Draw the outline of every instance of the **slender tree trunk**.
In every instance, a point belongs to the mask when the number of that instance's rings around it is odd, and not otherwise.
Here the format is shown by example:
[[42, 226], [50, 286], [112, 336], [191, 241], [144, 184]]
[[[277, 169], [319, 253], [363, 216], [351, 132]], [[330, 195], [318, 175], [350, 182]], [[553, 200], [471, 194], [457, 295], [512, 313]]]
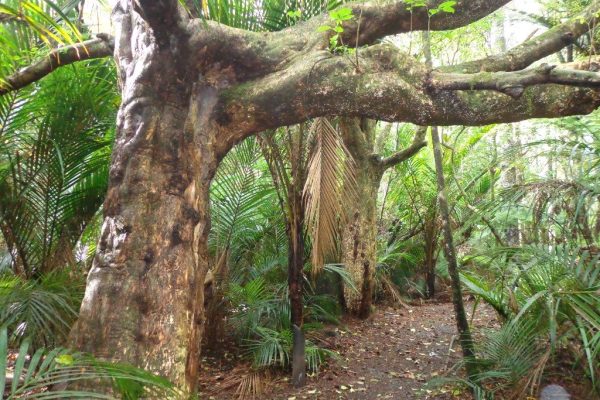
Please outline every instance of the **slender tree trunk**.
[[474, 367], [472, 362], [475, 356], [475, 352], [463, 301], [455, 247], [454, 248], [452, 229], [450, 223], [449, 209], [446, 195], [445, 182], [442, 161], [442, 154], [439, 136], [437, 127], [433, 127], [431, 133], [434, 152], [438, 191], [438, 199], [444, 236], [444, 252], [448, 265], [449, 273], [452, 283], [452, 294], [456, 320], [459, 335], [459, 339], [466, 364], [467, 373], [470, 378], [474, 373]]
[[[428, 224], [425, 228], [425, 270], [427, 290], [426, 296], [430, 299], [434, 297], [435, 293], [435, 273], [438, 235], [436, 231], [437, 219], [437, 213], [434, 207], [433, 217], [424, 223]], [[431, 40], [429, 31], [423, 31], [422, 34], [423, 47], [426, 64], [431, 68], [433, 64], [431, 48]], [[432, 127], [432, 135], [437, 135], [437, 127]]]
[[302, 330], [303, 322], [303, 289], [304, 277], [303, 273], [305, 252], [304, 232], [305, 210], [302, 194], [302, 189], [306, 180], [305, 144], [303, 135], [304, 125], [300, 124], [296, 129], [288, 129], [288, 153], [290, 169], [286, 168], [283, 158], [284, 154], [276, 142], [274, 136], [267, 133], [258, 136], [264, 157], [267, 162], [278, 197], [280, 209], [286, 216], [286, 224], [288, 243], [288, 287], [291, 315], [291, 322], [293, 337], [292, 364], [292, 384], [296, 387], [304, 386], [306, 379], [305, 337]]
[[115, 54], [120, 71], [123, 97], [117, 120], [117, 136], [114, 147], [109, 186], [104, 206], [104, 222], [93, 265], [89, 273], [86, 291], [78, 321], [71, 334], [73, 346], [103, 358], [130, 363], [167, 377], [177, 385], [196, 392], [200, 347], [204, 321], [203, 284], [209, 262], [206, 244], [210, 226], [209, 213], [209, 187], [217, 166], [216, 142], [224, 134], [212, 118], [217, 91], [205, 81], [189, 75], [186, 63], [189, 50], [173, 31], [166, 46], [162, 37], [154, 37], [154, 32], [131, 11], [131, 6], [122, 1], [113, 14], [122, 35], [117, 38]]
[[[518, 246], [521, 241], [521, 234], [519, 226], [520, 224], [518, 219], [512, 222], [506, 229], [506, 244], [510, 246]], [[520, 151], [521, 145], [520, 136], [518, 128], [513, 125], [511, 125], [512, 134], [509, 139], [508, 144], [509, 148], [514, 148], [515, 152], [513, 158], [518, 160], [523, 157]], [[509, 187], [519, 185], [521, 182], [519, 171], [517, 165], [512, 165], [508, 171], [507, 174], [506, 182]]]
[[434, 213], [431, 219], [425, 221], [424, 235], [425, 247], [425, 266], [426, 296], [428, 299], [432, 299], [435, 295], [435, 283], [436, 277], [435, 270], [437, 259], [438, 239], [437, 220], [437, 213]]
[[303, 321], [303, 287], [304, 277], [303, 273], [304, 261], [303, 213], [301, 193], [294, 193], [291, 207], [293, 214], [290, 219], [288, 229], [289, 248], [288, 261], [288, 282], [293, 336], [292, 367], [292, 384], [297, 387], [304, 386], [306, 379], [305, 342], [304, 335], [302, 331]]

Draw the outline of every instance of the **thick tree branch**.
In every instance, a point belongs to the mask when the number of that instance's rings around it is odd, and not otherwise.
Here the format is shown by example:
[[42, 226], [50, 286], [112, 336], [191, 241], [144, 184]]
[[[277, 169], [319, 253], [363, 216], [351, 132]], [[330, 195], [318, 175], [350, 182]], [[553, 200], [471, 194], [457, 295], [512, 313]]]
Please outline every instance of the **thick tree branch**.
[[[352, 59], [323, 52], [314, 52], [295, 62], [284, 70], [254, 81], [238, 85], [222, 93], [218, 118], [221, 123], [242, 128], [236, 140], [269, 128], [294, 124], [313, 117], [337, 115], [363, 117], [380, 120], [412, 122], [418, 125], [466, 125], [471, 126], [505, 122], [513, 122], [534, 118], [563, 116], [589, 113], [600, 105], [600, 91], [595, 89], [552, 84], [533, 84], [525, 88], [520, 97], [510, 97], [496, 90], [431, 90], [430, 80], [432, 73], [423, 65], [389, 45], [382, 44], [369, 47], [361, 51], [359, 73]], [[566, 76], [561, 77], [564, 82], [581, 86], [580, 74], [565, 70], [572, 75], [573, 82], [567, 82]], [[502, 81], [507, 75], [487, 74], [491, 81]], [[597, 80], [596, 75], [583, 74], [585, 79], [590, 78]]]
[[344, 24], [343, 40], [350, 46], [370, 44], [379, 39], [390, 35], [414, 31], [429, 30], [435, 31], [456, 29], [474, 22], [490, 14], [511, 1], [509, 0], [457, 0], [454, 13], [438, 12], [430, 17], [429, 10], [436, 10], [445, 0], [429, 0], [426, 7], [411, 7], [405, 2], [401, 0], [385, 4], [375, 2], [371, 3], [357, 3], [350, 6], [353, 10], [354, 19]]
[[482, 59], [468, 62], [454, 66], [448, 66], [439, 69], [448, 72], [454, 72], [471, 73], [485, 71], [491, 72], [500, 71], [514, 71], [523, 69], [535, 62], [558, 51], [563, 48], [573, 43], [581, 36], [597, 25], [600, 14], [600, 0], [594, 0], [581, 15], [572, 18], [566, 22], [551, 29], [515, 47], [507, 52]]
[[380, 165], [384, 170], [388, 168], [398, 164], [410, 158], [419, 152], [422, 148], [426, 146], [427, 144], [425, 137], [427, 131], [427, 127], [419, 127], [416, 133], [410, 146], [388, 157], [381, 160]]
[[[439, 12], [429, 18], [429, 10], [437, 9], [437, 7], [446, 0], [429, 0], [426, 7], [411, 7], [403, 0], [387, 1], [379, 2], [356, 2], [343, 5], [352, 9], [354, 18], [343, 23], [344, 31], [341, 35], [341, 39], [344, 44], [350, 47], [369, 45], [386, 36], [420, 30], [449, 30], [465, 26], [490, 14], [509, 2], [511, 0], [458, 0], [453, 13]], [[328, 39], [332, 32], [319, 32], [318, 27], [325, 25], [334, 25], [329, 15], [323, 14], [279, 32], [271, 33], [270, 37], [280, 42], [285, 43], [284, 47], [291, 50], [317, 48], [326, 49], [328, 45]]]
[[544, 64], [536, 68], [512, 72], [506, 72], [463, 74], [441, 73], [433, 72], [431, 79], [431, 88], [435, 90], [496, 90], [516, 98], [522, 95], [526, 87], [550, 83], [570, 86], [596, 88], [600, 87], [600, 74], [595, 72], [566, 69], [551, 65]]
[[112, 56], [114, 49], [114, 40], [111, 36], [105, 35], [98, 35], [97, 38], [78, 43], [73, 45], [61, 47], [51, 51], [46, 57], [33, 64], [22, 69], [5, 78], [0, 84], [0, 96], [12, 91], [17, 90], [39, 80], [52, 72], [58, 68], [79, 61], [97, 58], [102, 58]]

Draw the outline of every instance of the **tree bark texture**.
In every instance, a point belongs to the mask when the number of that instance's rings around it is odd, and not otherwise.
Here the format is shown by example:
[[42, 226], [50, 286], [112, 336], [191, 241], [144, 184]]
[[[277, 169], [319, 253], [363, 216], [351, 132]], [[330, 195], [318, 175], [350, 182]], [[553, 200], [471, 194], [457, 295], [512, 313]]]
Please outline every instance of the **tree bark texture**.
[[217, 166], [216, 140], [219, 129], [210, 116], [216, 101], [216, 89], [205, 80], [190, 76], [185, 32], [173, 29], [167, 37], [157, 34], [127, 2], [122, 1], [114, 11], [115, 24], [120, 28], [115, 51], [122, 87], [122, 103], [119, 111], [109, 187], [104, 206], [105, 215], [96, 255], [90, 272], [78, 322], [72, 333], [72, 341], [77, 348], [103, 358], [131, 363], [167, 377], [179, 386], [195, 391], [203, 323], [203, 282], [208, 266], [207, 237], [209, 230], [209, 186]]
[[368, 162], [357, 162], [357, 201], [345, 207], [346, 213], [341, 242], [342, 254], [341, 261], [356, 286], [356, 290], [348, 286], [344, 286], [344, 296], [346, 308], [354, 314], [362, 318], [370, 316], [374, 284], [374, 277], [377, 264], [377, 197], [381, 176], [380, 170]]
[[354, 283], [355, 289], [344, 284], [344, 300], [346, 308], [352, 313], [362, 318], [368, 317], [370, 313], [374, 283], [373, 280], [376, 266], [377, 200], [378, 191], [383, 171], [378, 158], [371, 157], [374, 150], [376, 127], [375, 121], [365, 119], [351, 118], [341, 120], [340, 127], [344, 143], [355, 163], [355, 194], [351, 203], [344, 205], [344, 212], [341, 239], [341, 261]]

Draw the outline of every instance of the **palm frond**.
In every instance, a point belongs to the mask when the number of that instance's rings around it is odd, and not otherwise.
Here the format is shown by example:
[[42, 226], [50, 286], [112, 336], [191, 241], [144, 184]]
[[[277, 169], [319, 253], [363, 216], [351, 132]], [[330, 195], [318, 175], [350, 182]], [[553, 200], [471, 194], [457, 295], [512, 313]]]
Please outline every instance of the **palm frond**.
[[70, 252], [89, 221], [96, 213], [103, 199], [108, 182], [108, 170], [118, 96], [115, 90], [114, 70], [102, 61], [60, 70], [38, 83], [36, 90], [26, 89], [0, 98], [0, 132], [2, 140], [0, 147], [0, 187], [5, 194], [0, 201], [0, 227], [7, 243], [18, 256], [26, 275], [30, 276], [58, 267], [65, 251]]
[[316, 138], [316, 143], [310, 159], [303, 195], [305, 205], [307, 225], [312, 239], [312, 255], [313, 273], [320, 271], [324, 265], [325, 257], [335, 251], [338, 228], [338, 219], [341, 214], [342, 205], [354, 200], [356, 182], [355, 177], [355, 164], [336, 130], [326, 118], [319, 118], [314, 121], [312, 128]]
[[[24, 398], [34, 399], [81, 398], [96, 399], [137, 398], [141, 395], [146, 396], [156, 396], [164, 398], [177, 398], [182, 396], [169, 381], [163, 378], [130, 366], [99, 361], [89, 356], [72, 352], [66, 349], [56, 348], [49, 351], [41, 347], [31, 354], [29, 344], [26, 340], [20, 347], [14, 365], [9, 365], [8, 337], [6, 328], [0, 328], [0, 368], [5, 372], [0, 375], [0, 392], [5, 395], [4, 399], [9, 400]], [[69, 389], [68, 384], [91, 383], [96, 390]], [[105, 389], [112, 386], [115, 396]]]

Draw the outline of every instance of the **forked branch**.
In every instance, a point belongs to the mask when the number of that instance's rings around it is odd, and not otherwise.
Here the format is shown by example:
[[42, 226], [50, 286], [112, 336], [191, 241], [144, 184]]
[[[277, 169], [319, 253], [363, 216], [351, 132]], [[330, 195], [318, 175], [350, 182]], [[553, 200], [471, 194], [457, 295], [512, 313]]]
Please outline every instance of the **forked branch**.
[[535, 62], [556, 52], [573, 43], [581, 36], [590, 31], [591, 28], [597, 25], [600, 15], [600, 0], [595, 0], [580, 14], [536, 37], [532, 38], [504, 53], [468, 62], [454, 66], [450, 66], [439, 69], [448, 72], [473, 73], [484, 71], [490, 72], [503, 71], [514, 71], [523, 69]]

